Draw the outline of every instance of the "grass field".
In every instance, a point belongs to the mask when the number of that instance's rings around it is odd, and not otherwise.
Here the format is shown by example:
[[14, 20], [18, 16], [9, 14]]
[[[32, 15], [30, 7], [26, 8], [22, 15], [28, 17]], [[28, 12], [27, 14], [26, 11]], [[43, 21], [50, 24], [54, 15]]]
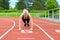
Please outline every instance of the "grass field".
[[[24, 10], [0, 10], [0, 17], [19, 17], [23, 11]], [[48, 17], [48, 11], [46, 10], [30, 10], [29, 13], [30, 13], [32, 17], [46, 17], [44, 16]], [[53, 13], [58, 14], [58, 10], [55, 12]], [[52, 16], [52, 13], [49, 13], [49, 16]]]
[[[0, 17], [19, 17], [23, 11], [21, 10], [0, 10]], [[32, 17], [40, 17], [45, 16], [45, 11], [47, 10], [30, 10], [29, 13], [30, 13]], [[48, 15], [47, 11], [46, 13], [46, 17]]]
[[[10, 13], [0, 13], [0, 17], [18, 17], [22, 14], [17, 12], [12, 12]], [[32, 17], [40, 17], [45, 15], [42, 13], [30, 13]]]

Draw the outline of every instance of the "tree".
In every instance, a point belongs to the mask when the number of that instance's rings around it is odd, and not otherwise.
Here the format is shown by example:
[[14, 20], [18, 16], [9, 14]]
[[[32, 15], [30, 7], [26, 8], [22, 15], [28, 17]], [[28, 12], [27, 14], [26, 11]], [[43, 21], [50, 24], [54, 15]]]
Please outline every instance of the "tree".
[[22, 9], [26, 8], [26, 3], [25, 5], [24, 0], [19, 0], [19, 2], [17, 2], [16, 7], [18, 10], [24, 10]]
[[42, 10], [45, 9], [45, 4], [46, 0], [34, 0], [33, 4], [31, 8], [32, 9], [38, 10]]
[[5, 0], [5, 1], [4, 5], [5, 3], [4, 7], [5, 9], [9, 9], [9, 0]]
[[58, 6], [58, 4], [56, 0], [47, 0], [46, 4], [46, 8], [49, 9], [57, 8]]
[[9, 0], [0, 0], [0, 10], [6, 9], [4, 10], [9, 9]]

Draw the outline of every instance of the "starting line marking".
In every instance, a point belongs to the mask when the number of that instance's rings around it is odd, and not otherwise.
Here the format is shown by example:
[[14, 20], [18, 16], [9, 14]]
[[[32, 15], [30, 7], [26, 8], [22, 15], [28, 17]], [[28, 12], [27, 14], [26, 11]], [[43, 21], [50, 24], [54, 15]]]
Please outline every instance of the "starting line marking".
[[31, 40], [34, 40], [36, 38], [17, 38], [17, 39], [21, 40], [25, 39], [23, 40], [29, 40], [27, 39]]
[[0, 35], [0, 39], [1, 39], [12, 30], [15, 26], [16, 25], [15, 21], [12, 20], [12, 21], [14, 24], [12, 27], [1, 36]]
[[29, 30], [21, 30], [21, 33], [33, 33], [33, 31]]
[[34, 23], [35, 27], [36, 26], [41, 30], [52, 40], [55, 40], [46, 32], [38, 25]]

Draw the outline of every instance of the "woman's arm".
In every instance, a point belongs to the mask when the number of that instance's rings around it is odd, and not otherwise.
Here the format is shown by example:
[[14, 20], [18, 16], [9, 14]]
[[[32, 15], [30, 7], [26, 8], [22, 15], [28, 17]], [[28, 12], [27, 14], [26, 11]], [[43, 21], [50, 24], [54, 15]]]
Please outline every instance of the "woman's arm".
[[31, 15], [29, 14], [30, 19], [30, 23], [31, 29], [29, 30], [33, 30], [33, 21]]
[[23, 12], [19, 18], [19, 30], [23, 29], [21, 27], [22, 20]]

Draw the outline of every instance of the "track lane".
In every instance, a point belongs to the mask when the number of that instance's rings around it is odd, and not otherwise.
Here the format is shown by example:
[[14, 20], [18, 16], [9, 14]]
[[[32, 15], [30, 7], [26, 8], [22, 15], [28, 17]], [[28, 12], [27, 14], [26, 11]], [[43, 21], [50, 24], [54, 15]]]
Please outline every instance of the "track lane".
[[[5, 20], [4, 18], [0, 19], [0, 24], [2, 24], [0, 28], [1, 30], [0, 31], [1, 33], [0, 33], [0, 39], [1, 39], [5, 36], [15, 27], [15, 22], [13, 20], [6, 18]], [[4, 21], [3, 21], [4, 20]], [[4, 23], [3, 22], [4, 22]], [[12, 22], [12, 23], [11, 23]], [[13, 25], [12, 25], [13, 24]], [[5, 26], [4, 26], [5, 25]]]
[[[18, 24], [19, 19], [17, 18], [12, 18], [16, 23], [16, 25], [14, 29], [9, 32], [6, 36], [1, 39], [4, 40], [38, 40], [36, 39], [41, 40], [50, 40], [50, 38], [45, 35], [40, 29], [37, 29], [39, 28], [34, 25], [34, 28], [33, 33], [29, 34], [31, 33], [21, 33], [18, 29], [19, 25]], [[34, 18], [33, 17], [33, 21], [42, 28], [52, 37], [56, 40], [60, 40], [59, 36], [60, 38], [60, 33], [58, 33], [54, 30], [60, 30], [60, 24], [59, 24], [52, 22], [40, 19]], [[3, 31], [4, 31], [4, 30], [3, 29]]]
[[50, 40], [50, 38], [45, 35], [40, 29], [37, 29], [39, 28], [34, 25], [34, 28], [33, 33], [21, 33], [20, 29], [19, 31], [18, 28], [18, 18], [17, 21], [15, 17], [15, 19], [13, 19], [16, 23], [16, 24], [15, 28], [8, 33], [4, 38], [1, 39], [4, 40], [38, 40], [36, 39], [41, 40]]
[[[53, 36], [51, 37], [55, 39], [53, 40], [60, 40], [60, 39], [59, 36], [60, 38], [60, 33], [57, 33], [56, 30], [60, 30], [60, 24], [53, 22], [41, 19], [38, 19], [34, 18], [34, 22], [38, 24], [40, 26], [51, 36]], [[35, 21], [35, 19], [36, 19], [36, 20]], [[37, 23], [37, 21], [38, 21], [38, 22]]]

